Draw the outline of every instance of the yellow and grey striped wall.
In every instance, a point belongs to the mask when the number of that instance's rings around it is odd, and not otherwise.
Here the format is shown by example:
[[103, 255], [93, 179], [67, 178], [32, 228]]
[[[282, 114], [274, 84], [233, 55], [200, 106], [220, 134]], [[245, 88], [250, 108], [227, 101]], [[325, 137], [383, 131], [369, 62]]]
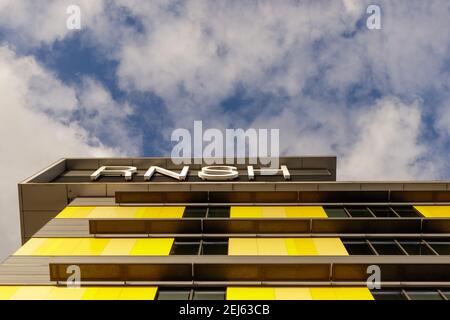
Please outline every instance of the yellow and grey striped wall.
[[[118, 238], [32, 238], [17, 251], [13, 256], [168, 256], [174, 242], [174, 238]], [[278, 237], [238, 238], [229, 238], [228, 251], [229, 256], [271, 256], [296, 255], [315, 256], [319, 255], [330, 256], [344, 256], [348, 254], [341, 240], [337, 237], [309, 238]], [[114, 299], [138, 299], [153, 300], [157, 293], [158, 287], [92, 287], [70, 288], [55, 286], [0, 286], [0, 299], [64, 299], [75, 300], [84, 299], [91, 300]], [[277, 300], [296, 299], [300, 300], [353, 299], [373, 300], [372, 293], [365, 287], [227, 287], [226, 298], [230, 300]], [[166, 206], [124, 207], [66, 207], [55, 219], [182, 219], [185, 207]], [[327, 212], [320, 206], [232, 206], [230, 210], [230, 219], [249, 218], [261, 219], [268, 218], [328, 218]], [[414, 206], [426, 218], [450, 218], [450, 206]]]

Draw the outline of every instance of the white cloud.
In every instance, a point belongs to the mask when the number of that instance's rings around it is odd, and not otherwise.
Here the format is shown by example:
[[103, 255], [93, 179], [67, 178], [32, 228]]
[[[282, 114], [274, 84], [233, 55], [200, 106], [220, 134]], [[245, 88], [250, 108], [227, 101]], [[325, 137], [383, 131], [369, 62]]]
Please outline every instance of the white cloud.
[[[2, 237], [0, 244], [0, 259], [17, 246], [19, 242], [19, 222], [17, 188], [17, 183], [60, 158], [74, 156], [109, 156], [123, 153], [120, 149], [107, 148], [94, 136], [74, 122], [63, 123], [47, 114], [52, 111], [71, 110], [78, 104], [73, 89], [64, 85], [47, 72], [31, 57], [17, 57], [13, 51], [6, 47], [0, 47], [0, 118], [2, 122], [0, 129], [0, 134], [3, 138], [0, 147], [0, 166], [4, 168], [0, 185], [0, 233]], [[36, 87], [36, 83], [46, 83], [41, 87]]]
[[366, 112], [360, 115], [356, 121], [356, 141], [349, 149], [339, 161], [339, 178], [347, 180], [358, 180], [362, 178], [370, 180], [402, 180], [425, 179], [436, 176], [436, 168], [431, 160], [426, 157], [433, 152], [432, 147], [419, 139], [422, 131], [422, 111], [420, 103], [417, 101], [411, 104], [406, 104], [395, 98], [388, 97], [379, 101]]

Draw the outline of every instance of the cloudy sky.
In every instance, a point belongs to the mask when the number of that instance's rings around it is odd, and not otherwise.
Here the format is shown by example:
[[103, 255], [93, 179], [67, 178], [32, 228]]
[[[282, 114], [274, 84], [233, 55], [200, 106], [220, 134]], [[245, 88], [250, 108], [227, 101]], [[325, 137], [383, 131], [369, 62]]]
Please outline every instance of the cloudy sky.
[[[368, 1], [346, 0], [276, 1], [63, 0], [0, 0], [0, 164], [3, 169], [0, 185], [0, 259], [19, 245], [19, 233], [16, 183], [59, 158], [73, 156], [158, 156], [171, 154], [170, 134], [176, 128], [192, 128], [194, 120], [203, 120], [204, 128], [279, 128], [282, 155], [334, 154], [338, 156], [338, 180], [358, 180], [449, 179], [450, 109], [450, 2], [446, 0], [415, 0], [375, 1], [381, 8], [381, 30], [369, 30], [366, 26]], [[81, 9], [81, 30], [69, 30], [66, 25], [68, 5], [78, 5]]]

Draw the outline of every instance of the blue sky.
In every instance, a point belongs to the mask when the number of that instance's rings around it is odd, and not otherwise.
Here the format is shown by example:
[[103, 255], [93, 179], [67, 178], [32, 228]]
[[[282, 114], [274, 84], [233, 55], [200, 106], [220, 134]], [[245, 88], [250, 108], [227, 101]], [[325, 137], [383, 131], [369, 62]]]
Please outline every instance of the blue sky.
[[[381, 30], [368, 30], [366, 8], [372, 1], [341, 0], [291, 1], [245, 1], [31, 0], [2, 0], [0, 6], [0, 99], [3, 124], [0, 129], [4, 138], [1, 147], [3, 166], [11, 167], [1, 186], [0, 210], [9, 214], [1, 216], [0, 226], [7, 226], [11, 220], [17, 229], [17, 199], [15, 183], [60, 157], [77, 156], [161, 156], [170, 154], [173, 145], [170, 141], [171, 132], [177, 128], [192, 128], [194, 120], [202, 120], [205, 128], [280, 128], [281, 153], [287, 155], [333, 154], [338, 156], [338, 180], [429, 180], [449, 178], [448, 151], [450, 143], [450, 3], [446, 0], [416, 0], [376, 1], [381, 9]], [[81, 31], [66, 29], [67, 6], [74, 4], [81, 8]], [[17, 242], [18, 233], [10, 231], [7, 247]]]

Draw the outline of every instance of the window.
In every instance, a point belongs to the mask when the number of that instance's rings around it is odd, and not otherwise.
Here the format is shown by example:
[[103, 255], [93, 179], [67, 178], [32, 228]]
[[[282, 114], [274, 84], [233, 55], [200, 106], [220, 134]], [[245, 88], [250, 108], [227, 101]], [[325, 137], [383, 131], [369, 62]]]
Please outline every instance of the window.
[[365, 207], [346, 207], [347, 210], [351, 216], [352, 217], [358, 218], [367, 217], [373, 217], [372, 213]]
[[186, 207], [183, 216], [183, 218], [202, 218], [206, 217], [208, 207], [196, 207], [192, 206], [190, 207]]
[[210, 207], [208, 208], [208, 212], [207, 214], [208, 218], [229, 218], [230, 216], [230, 207]]
[[444, 239], [384, 239], [359, 239], [351, 238], [345, 239], [345, 237], [342, 241], [347, 251], [351, 255], [409, 255], [413, 256], [428, 255], [450, 255], [450, 240]]
[[399, 217], [391, 208], [386, 206], [377, 206], [375, 207], [369, 207], [369, 210], [377, 217], [383, 218], [388, 217]]
[[435, 239], [427, 241], [432, 248], [440, 255], [450, 255], [450, 239], [446, 240], [433, 240]]
[[422, 216], [411, 206], [400, 206], [398, 207], [392, 207], [393, 210], [401, 217], [417, 217]]
[[180, 239], [176, 238], [171, 250], [170, 255], [228, 255], [228, 239], [210, 239], [206, 240], [200, 239]]
[[158, 291], [156, 300], [190, 300], [191, 294], [191, 290], [187, 289], [179, 288], [160, 288]]
[[374, 255], [374, 253], [367, 242], [368, 241], [360, 240], [350, 240], [346, 241], [343, 241], [345, 247], [347, 251], [350, 255]]
[[214, 206], [210, 207], [204, 206], [192, 206], [190, 207], [186, 207], [183, 216], [185, 218], [226, 218], [230, 217], [230, 207], [224, 207]]
[[407, 294], [411, 300], [443, 300], [443, 298], [438, 291], [434, 290], [415, 290], [411, 291], [406, 291]]
[[170, 255], [199, 255], [200, 253], [200, 240], [196, 239], [175, 239], [174, 243], [171, 250]]
[[325, 210], [328, 217], [335, 218], [344, 218], [348, 217], [348, 216], [344, 208], [342, 207], [324, 207], [324, 211]]
[[405, 254], [397, 244], [395, 241], [380, 241], [376, 240], [378, 241], [370, 241], [370, 242], [379, 255], [403, 255]]
[[371, 292], [375, 300], [407, 300], [407, 298], [404, 294], [402, 290], [372, 290]]
[[324, 209], [328, 217], [335, 218], [343, 218], [347, 217], [360, 218], [391, 218], [418, 217], [422, 216], [416, 210], [413, 206], [389, 206], [383, 205], [357, 206], [353, 206], [325, 206]]
[[433, 289], [415, 289], [383, 289], [379, 290], [375, 289], [371, 291], [372, 294], [375, 300], [448, 300], [448, 293], [445, 291]]
[[435, 254], [425, 242], [421, 240], [403, 240], [399, 241], [399, 243], [402, 247], [408, 254], [409, 255], [435, 255]]
[[225, 288], [197, 288], [193, 289], [189, 288], [159, 288], [157, 295], [157, 300], [225, 300]]

